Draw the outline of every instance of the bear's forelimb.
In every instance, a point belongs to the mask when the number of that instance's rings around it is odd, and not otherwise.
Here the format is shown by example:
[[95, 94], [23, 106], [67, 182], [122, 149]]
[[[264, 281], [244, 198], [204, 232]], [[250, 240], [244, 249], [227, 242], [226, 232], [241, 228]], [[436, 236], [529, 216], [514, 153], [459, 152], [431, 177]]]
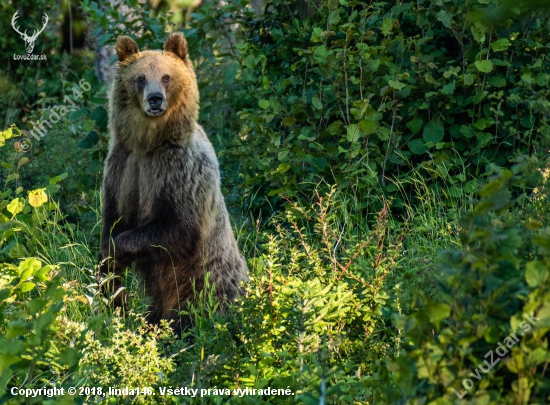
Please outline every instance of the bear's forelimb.
[[157, 221], [131, 230], [125, 231], [115, 237], [114, 241], [115, 247], [115, 260], [125, 263], [130, 263], [141, 259], [153, 257], [160, 259], [168, 259], [175, 260], [192, 258], [197, 252], [200, 241], [200, 227], [196, 224], [178, 224], [178, 226], [161, 221]]

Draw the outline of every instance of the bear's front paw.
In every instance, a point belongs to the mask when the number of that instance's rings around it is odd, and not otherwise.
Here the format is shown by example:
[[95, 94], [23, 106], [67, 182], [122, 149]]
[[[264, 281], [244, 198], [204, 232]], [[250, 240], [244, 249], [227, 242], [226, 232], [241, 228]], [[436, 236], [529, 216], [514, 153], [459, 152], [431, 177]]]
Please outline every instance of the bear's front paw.
[[126, 265], [130, 265], [133, 260], [133, 252], [131, 248], [132, 247], [130, 238], [129, 237], [131, 231], [126, 231], [121, 233], [114, 238], [114, 244], [115, 248], [114, 257], [116, 261]]
[[113, 273], [118, 275], [122, 273], [126, 267], [126, 263], [122, 259], [121, 255], [115, 253], [113, 248], [109, 249], [108, 247], [102, 247], [99, 254], [99, 265], [100, 273], [103, 274]]

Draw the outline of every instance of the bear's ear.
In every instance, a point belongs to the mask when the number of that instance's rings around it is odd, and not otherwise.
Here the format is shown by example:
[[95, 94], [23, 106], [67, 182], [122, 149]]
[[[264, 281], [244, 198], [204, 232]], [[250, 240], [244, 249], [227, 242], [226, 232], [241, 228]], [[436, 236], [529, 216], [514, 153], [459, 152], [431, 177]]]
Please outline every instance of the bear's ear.
[[170, 35], [166, 41], [164, 45], [164, 51], [171, 52], [184, 61], [185, 61], [188, 56], [188, 46], [183, 34], [179, 32], [175, 32]]
[[138, 46], [135, 41], [131, 38], [127, 36], [118, 36], [116, 44], [116, 50], [118, 57], [119, 61], [122, 62], [132, 55], [139, 52]]

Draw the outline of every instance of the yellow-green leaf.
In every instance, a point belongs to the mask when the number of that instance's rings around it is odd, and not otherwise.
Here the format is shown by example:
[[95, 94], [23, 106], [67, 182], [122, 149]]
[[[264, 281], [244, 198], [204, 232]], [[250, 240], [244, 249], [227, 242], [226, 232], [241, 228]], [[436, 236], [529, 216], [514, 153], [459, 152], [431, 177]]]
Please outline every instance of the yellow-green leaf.
[[359, 128], [362, 134], [367, 135], [369, 135], [377, 131], [378, 125], [377, 123], [371, 120], [361, 120], [359, 124]]
[[48, 199], [44, 189], [38, 189], [31, 191], [29, 191], [29, 197], [28, 195], [29, 203], [30, 205], [34, 207], [39, 207], [46, 203]]
[[530, 287], [536, 287], [545, 281], [548, 275], [548, 272], [543, 262], [536, 260], [527, 263], [526, 268], [525, 278], [527, 283]]
[[347, 140], [352, 143], [356, 142], [358, 140], [359, 136], [359, 129], [357, 124], [352, 124], [348, 126], [347, 131]]
[[36, 284], [32, 282], [24, 282], [19, 285], [20, 292], [27, 292], [31, 290], [35, 287]]
[[490, 73], [493, 69], [493, 65], [491, 61], [489, 60], [483, 60], [481, 61], [476, 61], [475, 64], [476, 68], [481, 72], [486, 73]]
[[291, 118], [287, 117], [282, 120], [282, 125], [287, 126], [289, 126], [293, 125], [296, 120], [295, 118]]
[[404, 89], [403, 88], [407, 85], [403, 83], [398, 81], [389, 80], [389, 82], [388, 82], [390, 86], [391, 87], [398, 90]]
[[7, 210], [14, 216], [21, 212], [23, 210], [24, 206], [22, 199], [18, 198], [16, 198], [9, 203], [7, 207]]
[[508, 39], [506, 38], [502, 38], [498, 40], [491, 43], [491, 46], [492, 50], [497, 52], [507, 50], [510, 45], [510, 43]]

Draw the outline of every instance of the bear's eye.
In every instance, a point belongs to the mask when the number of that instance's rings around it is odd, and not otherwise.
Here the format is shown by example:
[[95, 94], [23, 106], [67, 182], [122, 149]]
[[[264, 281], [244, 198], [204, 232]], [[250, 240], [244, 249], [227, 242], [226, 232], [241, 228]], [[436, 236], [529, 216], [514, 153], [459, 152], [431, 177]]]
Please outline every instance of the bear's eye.
[[169, 82], [170, 78], [170, 76], [169, 75], [165, 75], [162, 77], [162, 81], [166, 83]]
[[143, 76], [139, 76], [137, 80], [138, 84], [144, 84], [146, 81], [145, 77]]

